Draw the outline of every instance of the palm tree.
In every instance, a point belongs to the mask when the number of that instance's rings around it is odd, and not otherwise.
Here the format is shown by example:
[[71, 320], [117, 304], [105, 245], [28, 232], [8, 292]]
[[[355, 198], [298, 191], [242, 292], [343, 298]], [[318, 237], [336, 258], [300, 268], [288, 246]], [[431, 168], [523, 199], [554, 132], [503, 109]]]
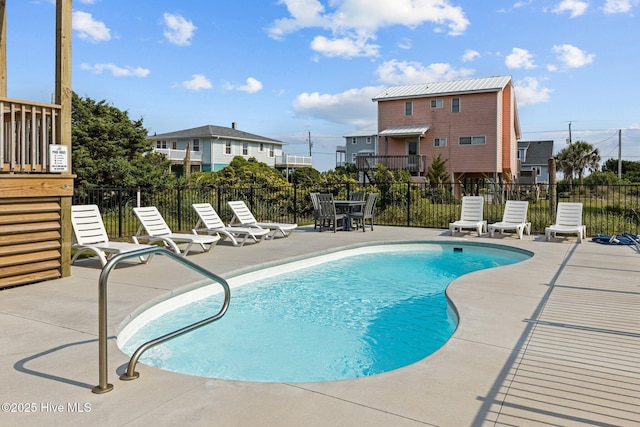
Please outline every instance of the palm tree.
[[565, 179], [571, 184], [573, 177], [577, 175], [580, 185], [582, 185], [584, 176], [586, 170], [593, 172], [597, 171], [599, 166], [600, 156], [597, 150], [590, 144], [584, 141], [577, 141], [574, 143], [570, 143], [569, 146], [561, 150], [556, 156], [558, 168], [563, 174]]

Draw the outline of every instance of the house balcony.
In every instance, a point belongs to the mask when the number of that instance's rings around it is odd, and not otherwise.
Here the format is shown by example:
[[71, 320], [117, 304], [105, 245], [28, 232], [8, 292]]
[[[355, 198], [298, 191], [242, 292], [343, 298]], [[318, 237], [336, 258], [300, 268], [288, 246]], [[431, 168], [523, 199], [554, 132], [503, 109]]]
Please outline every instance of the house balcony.
[[49, 161], [49, 146], [55, 144], [62, 144], [57, 140], [60, 127], [61, 105], [45, 104], [18, 100], [0, 97], [0, 158], [0, 172], [7, 173], [48, 173]]
[[307, 156], [293, 155], [284, 153], [282, 156], [277, 156], [275, 159], [275, 167], [286, 169], [291, 168], [312, 167], [312, 156]]
[[379, 164], [390, 170], [405, 170], [414, 175], [423, 175], [426, 170], [426, 156], [416, 155], [356, 155], [356, 166], [359, 171], [364, 171], [365, 172], [376, 169], [377, 165]]
[[[165, 154], [168, 159], [172, 161], [172, 163], [182, 163], [186, 156], [186, 149], [170, 149], [154, 148], [154, 151], [160, 153]], [[189, 156], [192, 163], [202, 163], [202, 152], [198, 151], [194, 151], [190, 150]]]

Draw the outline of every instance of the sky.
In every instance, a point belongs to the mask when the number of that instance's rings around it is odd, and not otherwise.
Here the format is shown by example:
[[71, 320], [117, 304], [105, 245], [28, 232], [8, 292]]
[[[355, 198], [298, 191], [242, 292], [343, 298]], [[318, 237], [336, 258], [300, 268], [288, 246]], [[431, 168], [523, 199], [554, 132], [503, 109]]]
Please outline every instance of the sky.
[[[207, 0], [73, 0], [72, 88], [79, 96], [104, 101], [128, 113], [132, 120], [142, 119], [150, 135], [209, 125], [230, 127], [234, 121], [240, 130], [285, 142], [284, 153], [313, 156], [313, 167], [321, 171], [335, 168], [336, 146], [345, 144], [344, 136], [363, 129], [376, 129], [377, 105], [371, 100], [389, 86], [504, 75], [512, 76], [523, 140], [554, 140], [554, 153], [566, 147], [568, 139], [586, 141], [598, 149], [603, 161], [621, 154], [623, 160], [640, 161], [640, 0], [535, 0], [482, 2], [475, 0], [241, 0], [218, 2]], [[7, 0], [7, 97], [49, 103], [55, 88], [55, 0]]]

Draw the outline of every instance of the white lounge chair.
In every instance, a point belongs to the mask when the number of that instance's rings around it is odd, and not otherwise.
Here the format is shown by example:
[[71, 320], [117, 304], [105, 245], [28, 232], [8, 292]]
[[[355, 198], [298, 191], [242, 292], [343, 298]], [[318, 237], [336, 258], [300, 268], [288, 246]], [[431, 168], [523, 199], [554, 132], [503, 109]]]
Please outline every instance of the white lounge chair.
[[461, 231], [464, 229], [476, 229], [479, 237], [480, 235], [487, 230], [487, 221], [483, 219], [483, 206], [484, 198], [481, 196], [463, 196], [461, 214], [460, 220], [454, 222], [449, 224], [450, 235], [453, 235], [456, 230]]
[[514, 230], [517, 232], [519, 239], [522, 239], [525, 231], [527, 235], [530, 235], [531, 223], [527, 221], [528, 201], [520, 201], [508, 200], [506, 203], [502, 221], [491, 224], [488, 227], [490, 237], [494, 237], [494, 233], [497, 229], [502, 233], [506, 230]]
[[[123, 253], [152, 247], [149, 245], [143, 245], [134, 243], [110, 241], [97, 205], [73, 205], [71, 209], [71, 217], [74, 239], [72, 246], [76, 251], [71, 261], [72, 265], [80, 255], [86, 252], [92, 252], [98, 257], [103, 268], [109, 259], [115, 254]], [[142, 263], [146, 263], [151, 259], [153, 255], [139, 258]]]
[[581, 243], [582, 239], [586, 237], [586, 226], [582, 224], [582, 203], [566, 202], [558, 202], [556, 216], [555, 224], [545, 228], [546, 239], [548, 242], [553, 234], [555, 238], [557, 233], [568, 234], [577, 234], [577, 239], [578, 243]]
[[[186, 256], [194, 243], [200, 245], [204, 251], [209, 252], [221, 238], [217, 235], [213, 236], [181, 233], [173, 233], [155, 206], [148, 207], [138, 207], [133, 209], [141, 224], [136, 234], [133, 238], [137, 244], [140, 238], [147, 240], [150, 244], [161, 241], [176, 253]], [[188, 244], [182, 252], [178, 245], [180, 243]], [[147, 234], [142, 234], [143, 229]]]
[[225, 237], [229, 239], [233, 245], [242, 247], [248, 238], [252, 238], [254, 242], [259, 242], [269, 233], [269, 229], [265, 229], [256, 227], [236, 227], [226, 226], [212, 206], [208, 203], [200, 203], [196, 204], [192, 204], [193, 209], [195, 210], [199, 218], [193, 230], [194, 235], [200, 232], [205, 232], [210, 235], [217, 234], [224, 240]]
[[253, 227], [265, 228], [271, 230], [266, 239], [273, 239], [277, 233], [281, 233], [284, 237], [288, 237], [298, 226], [297, 224], [289, 223], [265, 222], [258, 222], [247, 206], [244, 201], [227, 201], [234, 214], [234, 218], [233, 218], [230, 226]]

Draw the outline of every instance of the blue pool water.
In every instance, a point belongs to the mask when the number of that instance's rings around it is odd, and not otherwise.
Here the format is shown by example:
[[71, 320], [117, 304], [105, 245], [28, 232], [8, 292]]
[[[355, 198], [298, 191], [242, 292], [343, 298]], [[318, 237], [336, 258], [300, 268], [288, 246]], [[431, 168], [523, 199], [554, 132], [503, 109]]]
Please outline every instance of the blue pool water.
[[[373, 375], [402, 367], [420, 360], [438, 350], [452, 336], [457, 324], [457, 318], [445, 295], [446, 286], [455, 278], [470, 272], [514, 263], [528, 258], [530, 254], [491, 247], [438, 244], [434, 245], [395, 245], [380, 246], [372, 253], [349, 252], [349, 256], [334, 255], [331, 261], [251, 282], [233, 288], [229, 310], [221, 320], [151, 349], [139, 360], [143, 363], [167, 370], [211, 378], [272, 382], [303, 382], [336, 380]], [[219, 310], [223, 298], [218, 294], [194, 301], [160, 316], [127, 335], [127, 341], [119, 344], [124, 352], [130, 355], [144, 342], [209, 316]]]

